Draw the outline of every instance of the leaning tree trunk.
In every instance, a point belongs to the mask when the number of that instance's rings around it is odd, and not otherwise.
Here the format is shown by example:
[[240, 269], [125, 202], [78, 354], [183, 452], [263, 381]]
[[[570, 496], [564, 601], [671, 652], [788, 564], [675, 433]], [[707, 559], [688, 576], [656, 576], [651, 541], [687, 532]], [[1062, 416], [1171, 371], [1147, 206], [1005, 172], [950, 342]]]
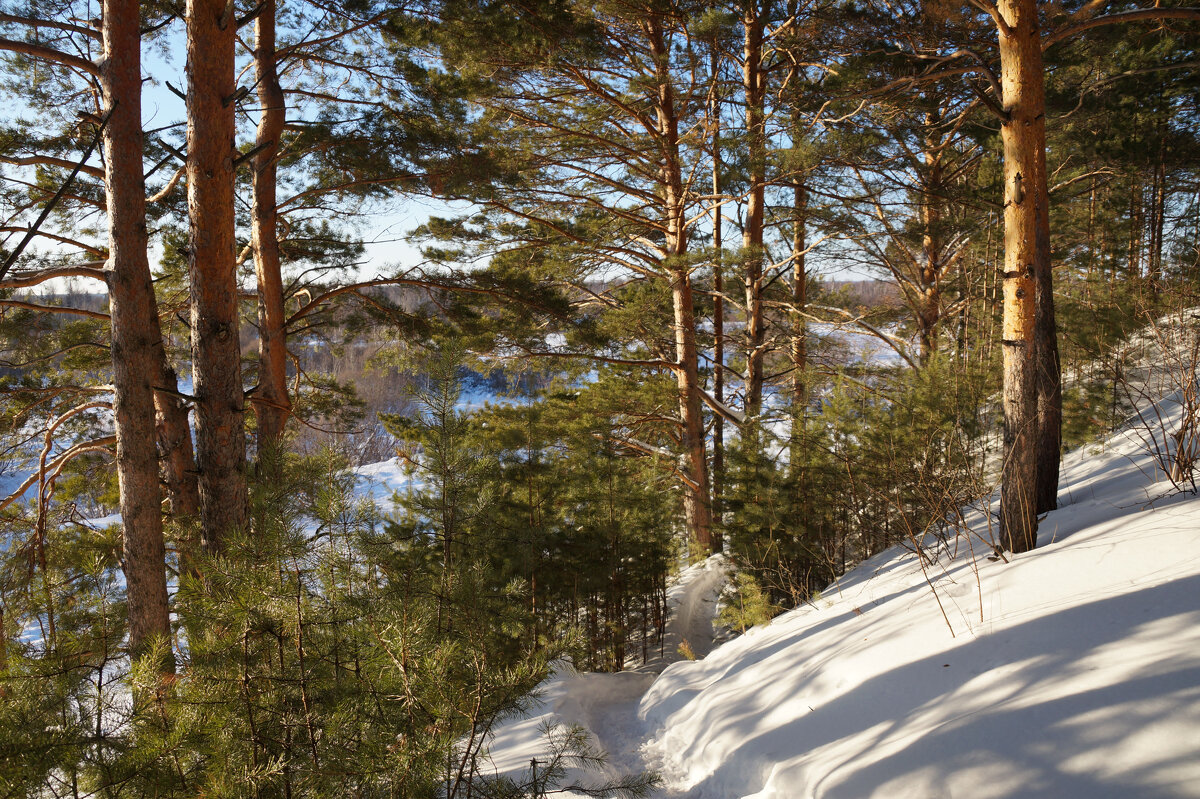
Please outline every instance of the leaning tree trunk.
[[[109, 258], [106, 270], [111, 310], [111, 351], [114, 371], [117, 462], [123, 533], [123, 564], [127, 587], [130, 648], [136, 658], [156, 639], [170, 640], [167, 585], [156, 444], [154, 390], [163, 356], [163, 345], [148, 260], [141, 103], [139, 4], [136, 0], [105, 0], [102, 17], [103, 57], [101, 64], [101, 85], [106, 105], [107, 121], [103, 135], [106, 201], [109, 227]], [[169, 660], [161, 666], [172, 671]]]
[[255, 66], [261, 112], [257, 133], [256, 147], [260, 148], [253, 161], [253, 202], [251, 231], [259, 298], [259, 380], [252, 401], [257, 423], [258, 448], [260, 453], [276, 444], [281, 437], [291, 409], [287, 385], [287, 356], [283, 289], [277, 219], [277, 156], [285, 122], [285, 103], [277, 72], [276, 55], [276, 0], [266, 0], [256, 20]]
[[1003, 317], [1003, 401], [1005, 422], [999, 545], [1016, 553], [1035, 547], [1037, 524], [1036, 507], [1038, 438], [1037, 369], [1037, 296], [1040, 274], [1049, 270], [1044, 77], [1036, 0], [1001, 0], [998, 10], [1010, 29], [1000, 31], [1001, 81], [1006, 118], [1001, 129], [1004, 157], [1005, 195], [1004, 215], [1005, 243]]
[[234, 49], [236, 30], [234, 5], [223, 0], [189, 0], [187, 15], [187, 144], [187, 171], [190, 232], [189, 273], [191, 284], [191, 336], [196, 414], [195, 418], [202, 546], [209, 552], [220, 551], [222, 536], [247, 526], [248, 510], [245, 475], [244, 415], [241, 373], [234, 228]]

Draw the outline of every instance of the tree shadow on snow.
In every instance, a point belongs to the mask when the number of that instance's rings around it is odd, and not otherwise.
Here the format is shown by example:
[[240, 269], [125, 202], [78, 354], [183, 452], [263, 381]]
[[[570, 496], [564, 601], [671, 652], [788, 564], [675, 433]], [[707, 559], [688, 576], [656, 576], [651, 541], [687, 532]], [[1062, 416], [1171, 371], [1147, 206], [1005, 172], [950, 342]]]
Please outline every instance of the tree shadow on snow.
[[[764, 781], [776, 763], [803, 758], [788, 768], [823, 774], [811, 795], [811, 776], [795, 787], [795, 796], [856, 799], [870, 796], [987, 797], [1122, 799], [1195, 795], [1196, 786], [1170, 785], [1172, 767], [1194, 765], [1197, 743], [1158, 748], [1154, 762], [1098, 764], [1088, 755], [1098, 748], [1114, 752], [1165, 711], [1161, 707], [1142, 713], [1137, 709], [1160, 700], [1178, 712], [1200, 715], [1200, 651], [1130, 665], [1117, 682], [1075, 691], [1057, 683], [1088, 679], [1084, 661], [1101, 648], [1129, 640], [1146, 622], [1163, 623], [1161, 608], [1177, 608], [1182, 615], [1200, 609], [1200, 575], [1070, 608], [965, 642], [956, 648], [882, 673], [793, 721], [762, 731], [760, 714], [744, 716], [719, 738], [741, 742], [714, 773], [687, 792], [689, 796], [742, 796], [762, 788], [746, 784], [748, 773], [755, 769]], [[970, 683], [998, 669], [1008, 670], [1006, 681]], [[963, 785], [971, 780], [988, 779], [968, 792]], [[775, 789], [786, 788], [786, 775], [775, 777]], [[1036, 699], [1042, 689], [1065, 695]], [[871, 736], [850, 741], [869, 728]], [[1197, 621], [1179, 618], [1190, 627]]]

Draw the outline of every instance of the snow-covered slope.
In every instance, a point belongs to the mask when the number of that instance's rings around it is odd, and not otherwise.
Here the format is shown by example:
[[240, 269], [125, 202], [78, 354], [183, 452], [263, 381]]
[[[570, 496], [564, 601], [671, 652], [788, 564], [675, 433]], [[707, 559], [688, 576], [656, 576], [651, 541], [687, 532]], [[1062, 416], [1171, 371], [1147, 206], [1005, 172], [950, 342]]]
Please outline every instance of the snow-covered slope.
[[[1078, 451], [1065, 459], [1059, 509], [1043, 519], [1038, 549], [1005, 562], [989, 559], [987, 521], [976, 514], [971, 529], [925, 565], [901, 547], [882, 554], [850, 573], [815, 601], [716, 649], [701, 661], [674, 663], [650, 684], [634, 709], [645, 675], [559, 675], [526, 732], [544, 720], [585, 724], [621, 769], [652, 768], [663, 775], [662, 797], [789, 799], [1013, 798], [1200, 797], [1200, 501], [1163, 483], [1136, 431], [1126, 431], [1103, 446]], [[503, 728], [492, 751], [501, 770], [529, 763], [531, 738]]]

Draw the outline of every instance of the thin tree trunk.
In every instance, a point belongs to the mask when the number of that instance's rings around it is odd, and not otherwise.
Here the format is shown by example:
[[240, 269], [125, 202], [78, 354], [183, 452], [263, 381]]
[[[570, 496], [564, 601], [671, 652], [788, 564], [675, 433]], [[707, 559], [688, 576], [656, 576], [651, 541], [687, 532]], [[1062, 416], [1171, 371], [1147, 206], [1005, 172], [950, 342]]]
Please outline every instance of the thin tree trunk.
[[[720, 198], [722, 188], [720, 175], [722, 166], [720, 136], [721, 132], [719, 99], [714, 90], [710, 112], [713, 126], [713, 157], [712, 190], [715, 201], [713, 209], [713, 288], [714, 292], [713, 317], [714, 343], [713, 347], [714, 397], [719, 402], [724, 402], [724, 349], [725, 339], [724, 326], [725, 304], [724, 296], [723, 233], [723, 213]], [[724, 418], [717, 414], [713, 424], [712, 484], [714, 515], [717, 524], [713, 533], [713, 550], [720, 551], [723, 547], [720, 512], [723, 494], [725, 471]], [[717, 83], [719, 68], [718, 54], [714, 51], [711, 62], [713, 81]]]
[[1158, 151], [1155, 166], [1152, 217], [1151, 246], [1149, 256], [1150, 263], [1151, 289], [1155, 296], [1161, 291], [1165, 278], [1162, 263], [1162, 258], [1164, 243], [1165, 215], [1165, 199], [1167, 194], [1166, 175], [1166, 132], [1160, 132]]
[[1035, 326], [1037, 369], [1037, 410], [1038, 414], [1037, 461], [1037, 488], [1035, 512], [1039, 515], [1056, 509], [1061, 457], [1062, 397], [1060, 351], [1058, 346], [1053, 289], [1053, 276], [1048, 249], [1048, 215], [1045, 224], [1047, 251], [1044, 258], [1037, 261], [1037, 304]]
[[1129, 278], [1136, 279], [1142, 277], [1142, 243], [1144, 226], [1142, 217], [1144, 205], [1143, 196], [1143, 188], [1140, 174], [1135, 174], [1130, 193], [1130, 222], [1128, 264], [1127, 268]]
[[241, 374], [234, 227], [234, 51], [236, 24], [233, 4], [220, 0], [189, 0], [187, 14], [187, 119], [187, 172], [190, 233], [189, 270], [191, 285], [191, 330], [196, 416], [196, 433], [202, 545], [210, 552], [220, 551], [223, 535], [247, 527], [248, 501], [246, 490], [243, 393]]
[[[199, 493], [189, 409], [183, 397], [179, 394], [177, 375], [167, 359], [164, 345], [155, 395], [156, 428], [160, 471], [171, 518], [178, 522], [197, 519], [199, 511]], [[200, 548], [200, 542], [190, 531], [186, 537], [177, 542], [180, 571], [194, 574], [197, 570], [196, 557]], [[193, 531], [193, 526], [185, 524], [178, 529]]]
[[677, 367], [676, 372], [683, 448], [688, 482], [685, 495], [685, 513], [690, 539], [705, 553], [712, 552], [712, 512], [704, 422], [701, 401], [692, 286], [689, 267], [682, 261], [688, 250], [685, 199], [679, 156], [679, 119], [675, 108], [672, 81], [667, 62], [668, 54], [660, 20], [652, 17], [646, 23], [650, 49], [658, 68], [658, 90], [656, 114], [663, 158], [660, 169], [667, 252], [672, 261], [667, 272], [671, 285]]
[[755, 3], [750, 3], [744, 17], [743, 84], [746, 129], [748, 146], [749, 188], [743, 232], [743, 266], [744, 272], [746, 364], [745, 410], [748, 421], [761, 413], [764, 378], [765, 321], [763, 295], [763, 278], [766, 164], [765, 99], [762, 57], [764, 26], [763, 15], [759, 13]]
[[187, 404], [179, 394], [177, 374], [168, 362], [165, 353], [160, 366], [159, 391], [155, 392], [156, 422], [159, 452], [164, 483], [172, 517], [177, 520], [195, 518], [199, 510], [199, 499], [196, 466]]
[[998, 8], [1010, 31], [1000, 30], [1001, 80], [1007, 118], [1001, 128], [1004, 157], [1005, 193], [1005, 240], [1003, 326], [1002, 335], [1004, 374], [1003, 400], [1005, 423], [1000, 522], [1000, 546], [1017, 553], [1032, 549], [1036, 543], [1037, 436], [1038, 432], [1036, 325], [1039, 267], [1048, 270], [1048, 228], [1044, 117], [1044, 77], [1036, 0], [1001, 0]]
[[713, 550], [712, 529], [712, 514], [709, 491], [704, 428], [699, 387], [692, 288], [689, 274], [683, 270], [673, 272], [672, 291], [677, 360], [682, 367], [676, 371], [683, 433], [683, 445], [687, 466], [687, 475], [692, 484], [688, 486], [685, 496], [685, 511], [691, 540], [706, 553]]
[[1090, 300], [1091, 296], [1093, 278], [1095, 277], [1098, 258], [1096, 243], [1095, 231], [1097, 196], [1097, 179], [1093, 176], [1089, 196], [1089, 205], [1087, 231], [1087, 261], [1084, 291], [1085, 299]]
[[[793, 370], [792, 381], [792, 392], [796, 418], [801, 419], [807, 404], [806, 370], [807, 366], [807, 329], [806, 318], [802, 315], [806, 310], [807, 298], [806, 245], [807, 207], [808, 199], [805, 185], [798, 181], [793, 188], [793, 206], [795, 217], [793, 222], [792, 267], [793, 272], [792, 301], [795, 312], [792, 331], [790, 352]], [[793, 434], [793, 442], [798, 437]]]
[[[141, 80], [139, 5], [135, 0], [105, 0], [102, 17], [103, 57], [101, 64], [101, 83], [108, 117], [103, 136], [106, 200], [109, 229], [109, 259], [106, 270], [111, 310], [112, 357], [114, 372], [117, 461], [123, 533], [123, 565], [127, 586], [130, 649], [135, 657], [143, 654], [155, 640], [170, 642], [167, 584], [156, 445], [154, 391], [164, 357], [162, 338], [148, 260], [141, 116]], [[161, 665], [164, 671], [174, 671], [171, 657]]]
[[287, 384], [287, 355], [283, 288], [277, 219], [277, 156], [285, 122], [285, 98], [278, 77], [276, 59], [276, 0], [266, 0], [256, 19], [255, 69], [261, 110], [256, 146], [264, 148], [254, 157], [252, 227], [251, 231], [259, 298], [259, 380], [252, 402], [257, 422], [257, 440], [260, 453], [274, 446], [281, 436], [291, 410]]
[[943, 192], [940, 148], [934, 132], [941, 119], [938, 113], [930, 112], [925, 119], [927, 129], [923, 137], [924, 149], [923, 156], [928, 173], [924, 181], [920, 207], [923, 263], [918, 265], [920, 284], [920, 306], [918, 310], [918, 323], [920, 343], [919, 362], [924, 367], [937, 350], [937, 328], [940, 322], [941, 303], [940, 288], [944, 255], [941, 237], [942, 216], [941, 197]]
[[1061, 459], [1062, 397], [1060, 349], [1058, 345], [1049, 228], [1049, 198], [1046, 183], [1044, 113], [1044, 71], [1039, 54], [1037, 62], [1040, 111], [1037, 149], [1039, 156], [1035, 239], [1037, 250], [1034, 263], [1037, 283], [1035, 325], [1037, 373], [1037, 414], [1038, 418], [1035, 513], [1040, 515], [1056, 509]]

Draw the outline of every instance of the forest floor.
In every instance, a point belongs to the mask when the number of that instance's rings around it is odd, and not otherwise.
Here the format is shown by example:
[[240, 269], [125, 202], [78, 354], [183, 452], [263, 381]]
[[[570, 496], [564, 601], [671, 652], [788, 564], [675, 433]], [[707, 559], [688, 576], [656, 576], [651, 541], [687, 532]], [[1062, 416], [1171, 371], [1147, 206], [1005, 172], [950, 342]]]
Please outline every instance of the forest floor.
[[[672, 661], [674, 649], [664, 646], [664, 662], [617, 674], [578, 674], [565, 665], [550, 679], [530, 715], [498, 728], [489, 750], [496, 771], [516, 775], [547, 753], [542, 730], [546, 724], [582, 725], [611, 759], [591, 783], [649, 769], [662, 775], [662, 799], [864, 799], [1069, 799], [1200, 797], [1200, 503], [1193, 485], [1173, 486], [1159, 469], [1160, 444], [1180, 416], [1168, 401], [1106, 440], [1070, 453], [1064, 460], [1058, 509], [1042, 519], [1037, 550], [1003, 560], [992, 557], [989, 508], [968, 513], [964, 526], [922, 541], [923, 557], [910, 544], [881, 553], [844, 576], [815, 600], [704, 654], [723, 565], [715, 558], [682, 574], [674, 589], [673, 635], [683, 636], [702, 659]], [[587, 776], [571, 772], [565, 782], [585, 784]]]

